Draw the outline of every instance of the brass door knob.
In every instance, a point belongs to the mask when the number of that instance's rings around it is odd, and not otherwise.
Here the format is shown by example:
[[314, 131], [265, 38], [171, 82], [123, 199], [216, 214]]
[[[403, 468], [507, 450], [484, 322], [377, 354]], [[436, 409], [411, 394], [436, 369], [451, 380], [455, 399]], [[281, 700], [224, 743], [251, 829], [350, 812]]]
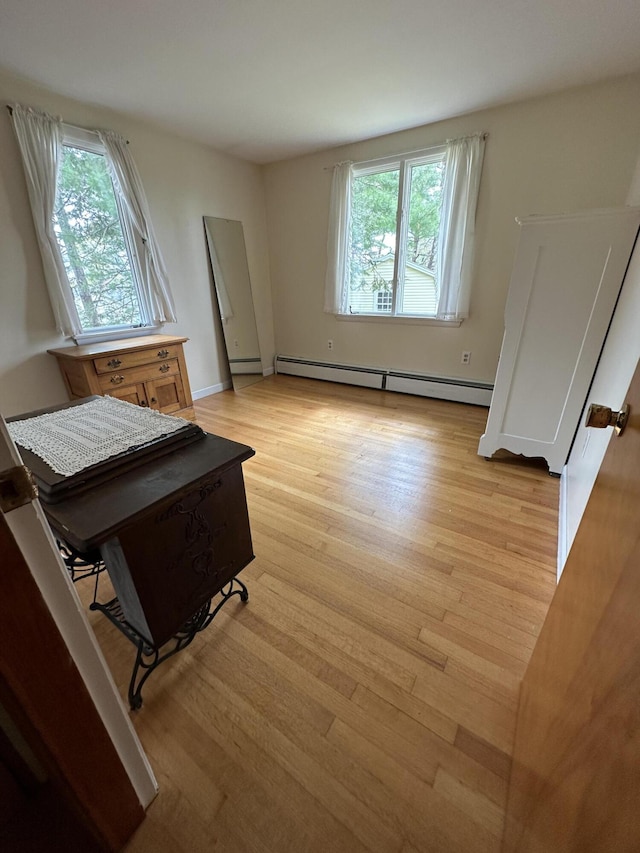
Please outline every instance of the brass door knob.
[[168, 357], [169, 353], [170, 352], [166, 349], [162, 349], [158, 351], [157, 356], [159, 358], [163, 359]]
[[117, 368], [122, 364], [121, 360], [117, 358], [113, 358], [107, 362], [107, 366], [113, 369]]
[[160, 372], [165, 373], [169, 371], [170, 370], [170, 366], [169, 365], [165, 363], [160, 366], [159, 369]]
[[114, 375], [109, 381], [113, 384], [120, 384], [124, 381], [125, 377], [122, 375]]
[[585, 426], [602, 429], [610, 426], [614, 428], [616, 435], [621, 435], [629, 419], [630, 408], [628, 404], [625, 404], [620, 411], [615, 411], [608, 407], [598, 404], [591, 404], [588, 411]]

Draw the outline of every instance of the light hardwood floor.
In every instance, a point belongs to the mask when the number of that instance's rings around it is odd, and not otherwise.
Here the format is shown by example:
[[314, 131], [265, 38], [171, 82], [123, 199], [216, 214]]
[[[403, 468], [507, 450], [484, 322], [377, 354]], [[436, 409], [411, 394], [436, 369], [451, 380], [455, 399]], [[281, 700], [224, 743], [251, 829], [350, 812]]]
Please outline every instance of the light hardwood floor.
[[[127, 850], [131, 853], [214, 851], [264, 853], [402, 853], [499, 851], [519, 684], [554, 590], [558, 485], [542, 465], [512, 458], [488, 462], [475, 454], [487, 409], [276, 375], [237, 393], [226, 392], [196, 402], [197, 419], [205, 429], [253, 446], [257, 453], [244, 467], [256, 560], [241, 574], [251, 593], [247, 606], [234, 599], [188, 649], [160, 668], [145, 686], [143, 708], [131, 717], [159, 780], [161, 791]], [[124, 696], [134, 648], [96, 613], [90, 618]]]

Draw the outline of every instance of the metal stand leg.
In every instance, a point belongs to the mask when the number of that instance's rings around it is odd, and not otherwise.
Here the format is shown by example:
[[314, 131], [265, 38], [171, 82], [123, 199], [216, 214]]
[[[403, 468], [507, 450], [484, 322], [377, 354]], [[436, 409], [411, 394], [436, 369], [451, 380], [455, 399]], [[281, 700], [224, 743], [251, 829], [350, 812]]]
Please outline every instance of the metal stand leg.
[[209, 599], [182, 627], [172, 638], [161, 646], [156, 646], [140, 634], [127, 622], [117, 597], [104, 604], [97, 601], [99, 577], [106, 567], [98, 550], [86, 553], [79, 552], [65, 542], [57, 540], [62, 558], [74, 583], [89, 577], [95, 577], [94, 594], [90, 609], [102, 612], [136, 647], [137, 652], [128, 691], [129, 704], [132, 709], [139, 709], [142, 705], [141, 691], [147, 679], [160, 664], [189, 645], [198, 633], [206, 629], [225, 603], [234, 595], [238, 595], [244, 604], [250, 599], [247, 587], [238, 578], [234, 578], [220, 590], [220, 599], [212, 610], [213, 598]]
[[182, 627], [168, 642], [158, 647], [141, 636], [125, 619], [119, 600], [115, 598], [105, 604], [94, 601], [89, 609], [101, 611], [137, 648], [137, 652], [128, 691], [129, 704], [134, 711], [142, 706], [142, 688], [151, 674], [160, 664], [189, 645], [198, 633], [206, 629], [225, 603], [235, 595], [239, 595], [242, 602], [247, 603], [249, 596], [247, 588], [239, 579], [235, 578], [220, 591], [221, 599], [212, 610], [213, 599], [209, 599]]
[[93, 600], [96, 601], [99, 576], [106, 568], [99, 551], [97, 550], [85, 553], [81, 553], [65, 542], [60, 540], [56, 540], [62, 559], [69, 573], [73, 583], [89, 577], [95, 577], [94, 596]]

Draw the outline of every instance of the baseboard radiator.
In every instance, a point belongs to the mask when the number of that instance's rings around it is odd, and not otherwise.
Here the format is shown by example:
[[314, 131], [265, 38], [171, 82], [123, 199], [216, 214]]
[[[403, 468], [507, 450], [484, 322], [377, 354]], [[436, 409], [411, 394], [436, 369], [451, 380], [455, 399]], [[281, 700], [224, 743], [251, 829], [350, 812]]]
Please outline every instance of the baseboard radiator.
[[232, 374], [254, 374], [263, 372], [262, 363], [260, 357], [253, 357], [251, 358], [245, 358], [229, 359], [229, 365]]
[[274, 364], [276, 373], [298, 376], [421, 396], [430, 397], [483, 406], [490, 406], [493, 385], [489, 383], [455, 378], [440, 377], [383, 369], [306, 360], [282, 355], [276, 355]]

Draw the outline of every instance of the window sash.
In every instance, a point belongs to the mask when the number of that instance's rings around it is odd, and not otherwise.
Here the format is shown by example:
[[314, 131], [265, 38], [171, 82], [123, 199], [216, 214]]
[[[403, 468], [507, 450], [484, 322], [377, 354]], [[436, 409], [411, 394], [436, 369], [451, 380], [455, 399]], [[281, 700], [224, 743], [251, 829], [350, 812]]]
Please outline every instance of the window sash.
[[395, 238], [394, 266], [391, 287], [391, 309], [383, 311], [373, 308], [371, 312], [362, 311], [352, 312], [362, 315], [370, 314], [374, 316], [380, 314], [389, 317], [415, 317], [434, 318], [436, 313], [414, 313], [398, 310], [404, 303], [408, 242], [409, 220], [411, 201], [413, 167], [432, 164], [445, 161], [446, 146], [438, 146], [408, 154], [384, 158], [357, 164], [352, 167], [352, 181], [365, 176], [395, 171], [399, 172]]
[[[114, 323], [97, 326], [81, 325], [81, 333], [75, 337], [97, 336], [116, 332], [120, 334], [128, 330], [152, 326], [149, 311], [148, 301], [144, 299], [144, 290], [141, 286], [142, 273], [138, 259], [140, 251], [136, 243], [129, 219], [124, 208], [119, 194], [111, 178], [111, 186], [116, 207], [123, 241], [126, 251], [139, 313], [140, 323]], [[96, 132], [63, 124], [62, 129], [62, 148], [83, 150], [96, 155], [103, 156], [108, 170], [108, 158], [106, 149]]]
[[[63, 335], [76, 339], [108, 339], [122, 333], [122, 329], [110, 332], [104, 327], [93, 335], [87, 335], [82, 328], [53, 225], [53, 215], [58, 175], [64, 139], [79, 147], [95, 151], [95, 146], [100, 145], [108, 165], [124, 230], [139, 276], [140, 294], [150, 325], [145, 333], [158, 329], [164, 322], [175, 322], [176, 318], [166, 270], [152, 227], [146, 198], [138, 172], [126, 147], [126, 141], [112, 131], [90, 131], [63, 124], [61, 119], [16, 103], [12, 107], [13, 124], [23, 164], [36, 235], [42, 258], [44, 274], [57, 328]], [[127, 327], [132, 335], [140, 333], [138, 329]]]

